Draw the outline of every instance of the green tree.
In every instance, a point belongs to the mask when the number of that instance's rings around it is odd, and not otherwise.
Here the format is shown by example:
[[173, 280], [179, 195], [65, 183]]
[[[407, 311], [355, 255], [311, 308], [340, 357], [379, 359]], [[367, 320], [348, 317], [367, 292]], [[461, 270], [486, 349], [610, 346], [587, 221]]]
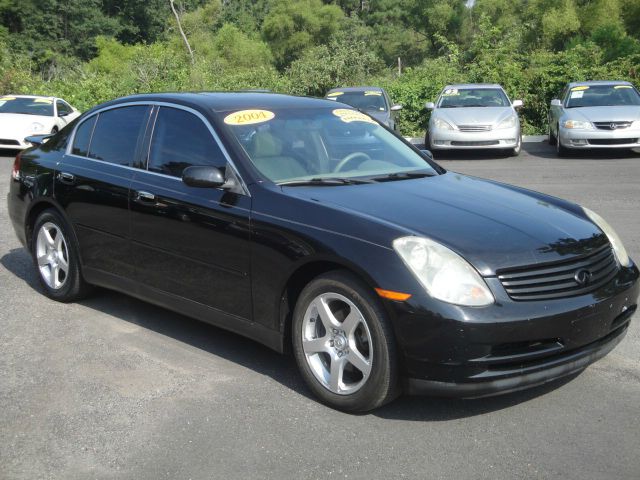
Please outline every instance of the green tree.
[[262, 33], [264, 38], [268, 43], [272, 51], [278, 67], [283, 68], [301, 56], [306, 49], [319, 45], [326, 44], [330, 41], [331, 37], [338, 29], [339, 23], [344, 17], [342, 10], [337, 5], [325, 5], [319, 0], [274, 0], [271, 9], [265, 18], [262, 27]]

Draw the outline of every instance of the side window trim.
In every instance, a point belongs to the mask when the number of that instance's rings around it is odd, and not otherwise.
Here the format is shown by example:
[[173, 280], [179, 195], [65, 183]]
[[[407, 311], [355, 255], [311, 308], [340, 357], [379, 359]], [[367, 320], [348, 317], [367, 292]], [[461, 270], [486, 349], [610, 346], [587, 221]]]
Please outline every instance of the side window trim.
[[[214, 139], [239, 182], [245, 196], [251, 197], [250, 191], [232, 159], [217, 133], [208, 120], [198, 111], [182, 105], [168, 102], [156, 101], [131, 101], [108, 106], [94, 112], [89, 115], [78, 124], [76, 125], [66, 148], [65, 154], [97, 162], [104, 163], [98, 160], [83, 156], [76, 155], [72, 153], [72, 148], [75, 141], [75, 137], [79, 126], [94, 115], [98, 115], [102, 112], [126, 106], [145, 105], [151, 107], [158, 107], [165, 106], [184, 110], [193, 114], [199, 118], [204, 124]], [[144, 169], [130, 166], [112, 164], [113, 166], [131, 169], [144, 172], [148, 174], [159, 175], [163, 177], [181, 181], [181, 179], [160, 173], [151, 172], [146, 169], [146, 164]], [[155, 123], [158, 108], [156, 108], [156, 113], [152, 114], [153, 118], [153, 128], [155, 128]], [[150, 145], [149, 141], [146, 145]]]

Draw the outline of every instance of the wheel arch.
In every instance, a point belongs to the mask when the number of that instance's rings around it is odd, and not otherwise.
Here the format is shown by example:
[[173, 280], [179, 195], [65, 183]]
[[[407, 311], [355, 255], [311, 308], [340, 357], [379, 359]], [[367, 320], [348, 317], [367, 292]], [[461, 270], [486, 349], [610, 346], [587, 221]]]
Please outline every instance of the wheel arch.
[[[375, 293], [374, 289], [377, 285], [373, 278], [361, 268], [345, 259], [328, 257], [315, 257], [297, 265], [289, 274], [280, 291], [279, 304], [278, 309], [280, 330], [282, 335], [282, 351], [289, 351], [291, 346], [291, 335], [292, 315], [298, 298], [305, 286], [315, 278], [330, 271], [339, 270], [345, 271], [353, 275], [370, 288]], [[387, 310], [386, 302], [381, 302], [382, 307]]]

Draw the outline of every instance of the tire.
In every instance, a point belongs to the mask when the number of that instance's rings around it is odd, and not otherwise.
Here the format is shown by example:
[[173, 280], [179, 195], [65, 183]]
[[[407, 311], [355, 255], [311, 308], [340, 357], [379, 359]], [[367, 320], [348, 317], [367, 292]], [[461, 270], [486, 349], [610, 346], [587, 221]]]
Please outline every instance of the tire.
[[58, 133], [58, 127], [56, 126], [54, 126], [51, 132], [51, 134], [55, 134]]
[[[303, 289], [294, 309], [292, 331], [293, 352], [299, 369], [306, 383], [320, 401], [333, 408], [349, 412], [366, 412], [391, 401], [399, 394], [398, 361], [394, 336], [388, 316], [378, 299], [370, 289], [350, 273], [342, 271], [332, 271], [314, 279]], [[321, 316], [318, 306], [326, 313]]]
[[[556, 144], [556, 152], [558, 157], [564, 157], [568, 156], [569, 152], [569, 150], [561, 144], [561, 141], [559, 135], [558, 135], [556, 139], [555, 146]], [[559, 126], [558, 128], [558, 133], [559, 131]]]
[[431, 150], [429, 134], [428, 131], [426, 131], [424, 141], [425, 149], [427, 149]]
[[522, 136], [520, 133], [518, 141], [517, 146], [510, 150], [509, 151], [509, 156], [516, 157], [520, 154], [522, 146]]
[[31, 244], [31, 252], [38, 278], [44, 292], [48, 297], [61, 302], [72, 302], [82, 299], [89, 293], [91, 288], [83, 279], [81, 273], [77, 244], [75, 236], [65, 220], [56, 210], [50, 209], [41, 213], [36, 220], [32, 233]]
[[548, 141], [549, 145], [554, 146], [556, 145], [557, 138], [553, 135], [551, 127], [551, 125], [549, 125], [548, 130]]

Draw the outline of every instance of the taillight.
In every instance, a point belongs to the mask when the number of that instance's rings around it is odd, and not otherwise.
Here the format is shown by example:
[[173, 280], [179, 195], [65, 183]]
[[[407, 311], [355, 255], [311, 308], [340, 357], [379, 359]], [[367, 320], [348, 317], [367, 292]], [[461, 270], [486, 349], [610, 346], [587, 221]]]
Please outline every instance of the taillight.
[[11, 175], [14, 180], [19, 180], [20, 178], [21, 155], [21, 152], [19, 152], [16, 156], [13, 164], [12, 173]]

